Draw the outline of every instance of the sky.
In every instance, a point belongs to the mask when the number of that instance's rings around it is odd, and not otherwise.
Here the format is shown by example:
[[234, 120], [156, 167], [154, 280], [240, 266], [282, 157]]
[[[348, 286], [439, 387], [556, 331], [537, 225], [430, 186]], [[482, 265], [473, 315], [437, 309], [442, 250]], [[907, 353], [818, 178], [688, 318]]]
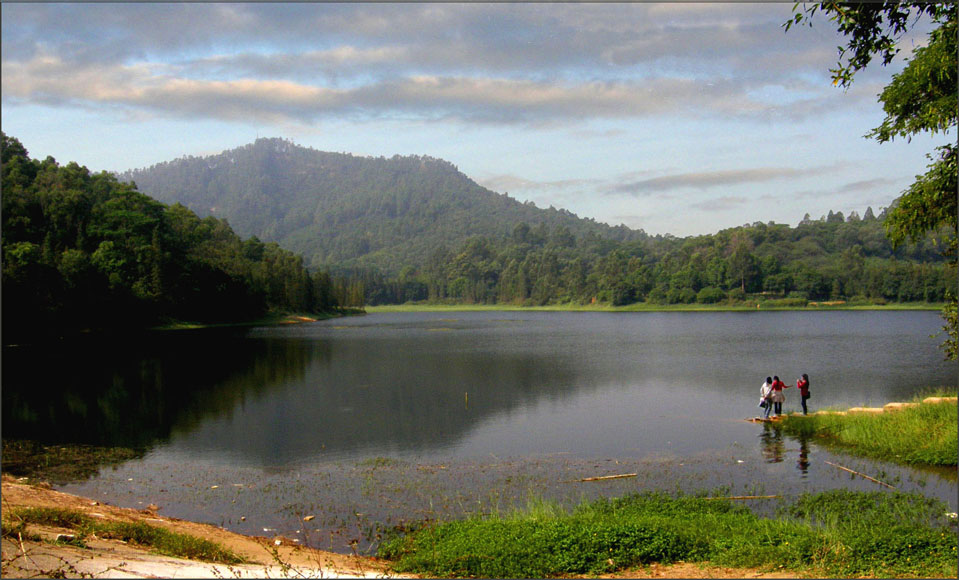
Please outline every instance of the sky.
[[917, 26], [901, 40], [902, 53], [887, 67], [875, 60], [846, 90], [833, 86], [829, 71], [844, 40], [821, 14], [808, 26], [782, 28], [793, 13], [793, 3], [401, 3], [235, 3], [43, 3], [2, 3], [2, 129], [22, 142], [33, 158], [78, 162], [94, 171], [124, 171], [187, 156], [212, 155], [253, 142], [257, 137], [280, 137], [314, 149], [366, 156], [427, 155], [448, 160], [479, 184], [517, 199], [656, 234], [700, 235], [755, 222], [798, 223], [808, 213], [814, 220], [831, 211], [862, 213], [887, 207], [930, 164], [926, 156], [948, 138], [923, 136], [881, 144], [864, 136], [885, 118], [877, 96], [914, 50], [925, 43], [929, 27]]

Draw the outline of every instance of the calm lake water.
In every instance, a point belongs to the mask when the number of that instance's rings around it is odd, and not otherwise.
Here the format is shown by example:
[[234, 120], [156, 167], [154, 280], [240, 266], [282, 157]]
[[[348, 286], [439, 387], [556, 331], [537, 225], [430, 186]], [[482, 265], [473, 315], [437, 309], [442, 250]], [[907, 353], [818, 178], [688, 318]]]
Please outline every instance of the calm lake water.
[[[793, 387], [800, 373], [810, 374], [812, 407], [870, 405], [908, 399], [924, 388], [957, 384], [957, 364], [942, 361], [939, 313], [935, 312], [820, 312], [595, 313], [507, 312], [385, 313], [290, 326], [220, 331], [186, 331], [126, 340], [72, 342], [55, 351], [5, 348], [3, 371], [3, 437], [145, 448], [143, 457], [62, 488], [122, 505], [159, 504], [163, 514], [205, 520], [247, 533], [309, 534], [296, 526], [303, 514], [319, 513], [310, 543], [344, 552], [352, 541], [367, 547], [375, 544], [375, 527], [442, 513], [480, 512], [534, 493], [561, 498], [623, 493], [644, 488], [665, 488], [800, 491], [837, 487], [874, 488], [824, 463], [834, 461], [947, 500], [955, 512], [955, 471], [929, 473], [833, 455], [743, 420], [758, 415], [759, 388], [766, 376], [777, 375]], [[568, 483], [575, 478], [631, 472], [640, 476], [586, 488]], [[799, 409], [798, 393], [787, 389], [786, 412]]]

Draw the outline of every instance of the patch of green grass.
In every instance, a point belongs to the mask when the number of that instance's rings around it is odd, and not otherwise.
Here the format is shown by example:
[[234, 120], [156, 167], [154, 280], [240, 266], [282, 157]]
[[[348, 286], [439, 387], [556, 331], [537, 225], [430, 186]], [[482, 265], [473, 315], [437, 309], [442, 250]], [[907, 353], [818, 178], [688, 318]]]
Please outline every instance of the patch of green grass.
[[914, 494], [862, 493], [840, 491], [804, 495], [774, 518], [761, 518], [733, 502], [652, 492], [586, 503], [569, 512], [541, 501], [534, 502], [530, 511], [430, 525], [390, 539], [383, 544], [378, 555], [394, 560], [394, 570], [440, 577], [550, 577], [577, 574], [596, 575], [654, 562], [668, 563], [680, 560], [726, 566], [803, 571], [824, 575], [897, 576], [956, 576], [956, 529], [941, 520], [945, 505]]
[[[808, 438], [818, 443], [836, 447], [859, 455], [912, 465], [956, 466], [959, 459], [959, 439], [956, 428], [959, 417], [956, 404], [940, 403], [936, 404], [922, 404], [880, 414], [810, 415], [806, 416], [792, 415], [786, 416], [774, 427], [791, 436]], [[955, 391], [942, 389], [922, 394], [910, 401], [916, 403], [928, 396], [955, 396]]]
[[23, 508], [4, 513], [4, 527], [12, 529], [30, 524], [66, 528], [73, 531], [78, 535], [76, 542], [81, 545], [84, 538], [92, 534], [102, 538], [117, 539], [149, 548], [160, 554], [188, 559], [229, 564], [245, 563], [245, 560], [214, 542], [142, 523], [100, 521], [74, 510], [58, 508]]

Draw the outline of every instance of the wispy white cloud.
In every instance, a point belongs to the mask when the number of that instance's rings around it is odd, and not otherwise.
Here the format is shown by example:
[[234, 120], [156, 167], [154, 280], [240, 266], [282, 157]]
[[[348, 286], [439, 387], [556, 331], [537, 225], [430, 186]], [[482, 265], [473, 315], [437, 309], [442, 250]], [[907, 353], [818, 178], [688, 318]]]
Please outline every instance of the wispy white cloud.
[[887, 190], [894, 187], [902, 181], [890, 178], [875, 178], [873, 179], [863, 180], [847, 183], [840, 187], [839, 191], [844, 193], [851, 192], [874, 192], [878, 190]]
[[726, 114], [752, 115], [761, 113], [769, 107], [742, 94], [742, 85], [730, 82], [704, 82], [691, 79], [661, 78], [615, 81], [567, 82], [485, 77], [445, 77], [421, 75], [385, 79], [353, 87], [322, 86], [285, 80], [251, 78], [207, 79], [178, 75], [178, 66], [144, 63], [129, 65], [88, 64], [83, 67], [54, 55], [39, 55], [26, 62], [4, 60], [2, 66], [3, 98], [54, 104], [92, 104], [134, 107], [162, 114], [232, 119], [244, 116], [277, 120], [295, 119], [308, 124], [328, 115], [353, 115], [369, 117], [396, 115], [430, 120], [454, 118], [485, 123], [531, 123], [560, 120], [574, 122], [597, 118], [622, 118], [677, 113], [690, 115]]
[[697, 189], [708, 189], [721, 186], [727, 186], [770, 181], [789, 178], [808, 174], [808, 170], [788, 167], [765, 167], [760, 168], [680, 173], [618, 184], [610, 188], [608, 193], [625, 194], [636, 196], [651, 194], [678, 189], [692, 188]]
[[721, 197], [705, 200], [691, 204], [693, 208], [709, 212], [718, 211], [727, 211], [740, 208], [756, 201], [755, 198], [751, 198], [742, 196], [721, 196]]

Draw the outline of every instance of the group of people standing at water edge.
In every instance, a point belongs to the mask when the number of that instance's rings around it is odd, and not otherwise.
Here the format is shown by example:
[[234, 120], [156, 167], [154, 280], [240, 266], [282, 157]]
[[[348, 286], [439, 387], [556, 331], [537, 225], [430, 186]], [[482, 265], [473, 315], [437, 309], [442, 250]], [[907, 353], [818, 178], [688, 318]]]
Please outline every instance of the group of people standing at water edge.
[[[777, 375], [771, 378], [767, 377], [761, 388], [761, 398], [759, 406], [764, 409], [764, 419], [769, 419], [772, 410], [776, 416], [782, 415], [782, 405], [785, 401], [785, 394], [783, 390], [790, 387], [782, 382]], [[810, 397], [808, 375], [804, 373], [797, 381], [796, 386], [800, 392], [802, 409], [804, 415], [808, 415], [807, 401]]]

